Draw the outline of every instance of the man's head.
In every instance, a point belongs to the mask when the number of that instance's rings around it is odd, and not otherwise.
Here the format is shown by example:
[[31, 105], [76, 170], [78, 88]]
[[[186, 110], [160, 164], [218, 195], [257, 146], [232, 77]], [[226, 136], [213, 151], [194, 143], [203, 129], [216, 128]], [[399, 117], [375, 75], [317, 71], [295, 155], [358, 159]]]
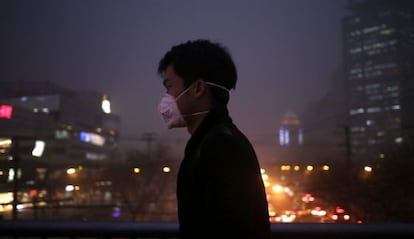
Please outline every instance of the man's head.
[[[235, 88], [237, 80], [237, 71], [231, 55], [225, 47], [218, 43], [207, 40], [200, 39], [200, 40], [189, 41], [172, 47], [159, 62], [158, 71], [159, 75], [165, 75], [168, 68], [172, 68], [175, 74], [183, 79], [184, 87], [189, 87], [195, 82], [200, 80], [205, 82], [209, 82], [223, 87], [230, 90]], [[209, 84], [209, 88], [211, 95], [211, 105], [213, 106], [227, 105], [229, 98], [229, 92]]]

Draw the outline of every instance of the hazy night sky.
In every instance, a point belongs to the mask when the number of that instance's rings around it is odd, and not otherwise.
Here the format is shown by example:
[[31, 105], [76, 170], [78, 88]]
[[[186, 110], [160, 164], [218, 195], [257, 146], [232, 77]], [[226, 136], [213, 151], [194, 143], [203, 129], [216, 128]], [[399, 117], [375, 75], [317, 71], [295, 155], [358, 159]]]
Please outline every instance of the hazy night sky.
[[218, 41], [228, 47], [237, 65], [239, 78], [236, 88], [231, 94], [229, 109], [233, 119], [252, 141], [272, 140], [283, 115], [288, 109], [300, 114], [310, 102], [323, 96], [329, 87], [332, 75], [342, 62], [340, 18], [345, 14], [345, 0], [269, 0], [265, 1], [213, 0], [206, 1], [192, 0], [112, 0], [52, 0], [48, 1], [40, 0], [0, 0], [0, 80], [49, 80], [74, 90], [94, 90], [108, 94], [112, 102], [112, 111], [122, 117], [121, 137], [137, 137], [147, 132], [154, 132], [163, 137], [188, 138], [186, 129], [166, 130], [157, 111], [157, 106], [164, 92], [161, 82], [156, 72], [158, 61], [171, 46], [187, 40], [202, 38]]

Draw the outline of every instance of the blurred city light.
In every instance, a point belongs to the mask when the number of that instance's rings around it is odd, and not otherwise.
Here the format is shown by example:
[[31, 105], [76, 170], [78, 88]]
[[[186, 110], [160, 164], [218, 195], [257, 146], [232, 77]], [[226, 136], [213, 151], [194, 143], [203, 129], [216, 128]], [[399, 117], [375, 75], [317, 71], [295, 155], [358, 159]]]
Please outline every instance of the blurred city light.
[[70, 192], [74, 191], [75, 188], [74, 185], [68, 185], [65, 187], [65, 191]]
[[364, 171], [367, 172], [372, 172], [372, 167], [368, 166], [364, 166]]
[[68, 175], [72, 175], [76, 173], [76, 169], [74, 168], [70, 168], [66, 170], [66, 172]]
[[46, 144], [45, 141], [40, 140], [36, 140], [35, 143], [35, 145], [32, 151], [32, 156], [36, 157], [40, 157], [42, 156], [45, 149]]
[[306, 165], [306, 170], [308, 171], [312, 171], [313, 170], [313, 166], [312, 165], [308, 165], [307, 167]]

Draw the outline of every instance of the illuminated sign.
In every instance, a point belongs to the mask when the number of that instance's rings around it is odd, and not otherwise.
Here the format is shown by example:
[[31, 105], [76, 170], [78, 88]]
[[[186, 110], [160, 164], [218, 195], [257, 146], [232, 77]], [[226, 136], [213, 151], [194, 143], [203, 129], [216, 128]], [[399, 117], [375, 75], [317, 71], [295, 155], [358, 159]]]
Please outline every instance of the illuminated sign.
[[105, 138], [97, 134], [85, 132], [81, 131], [83, 132], [80, 132], [80, 141], [87, 143], [89, 143], [100, 146], [103, 146], [105, 142]]
[[12, 114], [13, 108], [11, 105], [0, 105], [0, 118], [10, 119], [12, 118]]

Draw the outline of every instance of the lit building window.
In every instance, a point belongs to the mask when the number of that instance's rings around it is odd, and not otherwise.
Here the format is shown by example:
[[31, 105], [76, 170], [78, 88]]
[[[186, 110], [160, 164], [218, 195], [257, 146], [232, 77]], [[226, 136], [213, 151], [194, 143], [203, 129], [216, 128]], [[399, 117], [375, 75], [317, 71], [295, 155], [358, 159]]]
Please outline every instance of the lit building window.
[[299, 129], [298, 136], [298, 142], [301, 146], [303, 143], [303, 133], [302, 129]]
[[288, 145], [289, 143], [289, 130], [283, 127], [282, 126], [279, 130], [279, 144], [282, 145]]
[[365, 127], [361, 126], [362, 127], [358, 126], [354, 126], [350, 127], [351, 132], [365, 132]]
[[403, 138], [402, 137], [398, 137], [396, 138], [395, 139], [395, 143], [400, 144], [403, 142]]
[[393, 105], [392, 108], [394, 110], [400, 110], [400, 105]]
[[284, 132], [284, 134], [285, 144], [288, 145], [290, 140], [290, 137], [289, 130], [286, 129]]
[[350, 111], [350, 115], [353, 115], [360, 114], [364, 113], [364, 109], [362, 108], [358, 108], [356, 109], [351, 109]]
[[110, 102], [107, 96], [105, 95], [103, 95], [102, 100], [101, 107], [104, 113], [110, 114], [111, 113], [111, 109]]
[[379, 107], [371, 107], [367, 108], [367, 113], [374, 113], [382, 111], [381, 110], [381, 108]]
[[32, 156], [36, 157], [40, 157], [42, 156], [45, 149], [45, 141], [37, 140], [35, 141], [35, 145], [32, 151]]

